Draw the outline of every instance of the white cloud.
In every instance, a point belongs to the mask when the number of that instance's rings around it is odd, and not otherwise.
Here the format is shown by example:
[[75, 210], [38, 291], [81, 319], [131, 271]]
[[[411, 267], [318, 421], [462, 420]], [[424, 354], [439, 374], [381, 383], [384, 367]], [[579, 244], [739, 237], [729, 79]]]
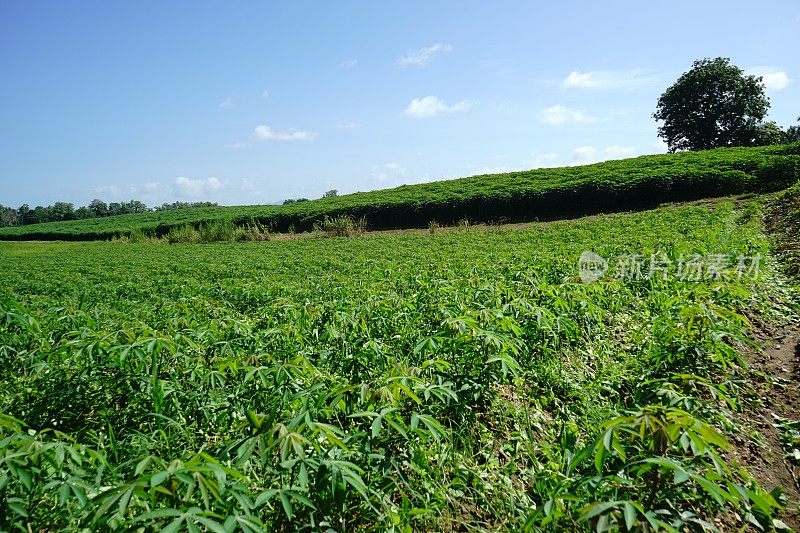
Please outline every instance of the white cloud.
[[269, 89], [265, 89], [262, 93], [262, 98], [267, 99], [271, 98], [270, 97], [270, 93]]
[[348, 69], [353, 68], [357, 66], [359, 62], [355, 59], [351, 59], [344, 61], [338, 65], [341, 68]]
[[398, 58], [397, 62], [399, 66], [404, 67], [412, 66], [421, 67], [427, 65], [435, 55], [452, 51], [454, 47], [450, 44], [437, 43], [432, 46], [416, 50], [410, 51]]
[[666, 142], [662, 140], [658, 139], [652, 146], [652, 147], [656, 152], [661, 154], [669, 152], [668, 151], [668, 146]]
[[462, 100], [452, 105], [447, 105], [444, 101], [433, 95], [429, 95], [421, 98], [416, 98], [411, 101], [403, 113], [406, 115], [415, 118], [430, 118], [443, 113], [450, 113], [467, 111], [472, 107], [477, 104], [477, 101], [471, 100]]
[[767, 91], [778, 91], [784, 89], [794, 80], [790, 78], [786, 72], [778, 68], [769, 66], [757, 66], [746, 70], [746, 73], [750, 75], [761, 76], [763, 85]]
[[105, 185], [103, 186], [97, 187], [93, 189], [94, 192], [102, 195], [106, 195], [114, 197], [119, 197], [121, 193], [121, 189], [114, 185]]
[[235, 98], [230, 96], [218, 104], [219, 108], [224, 109], [228, 109], [233, 107], [235, 103]]
[[650, 87], [659, 85], [662, 81], [660, 76], [652, 72], [641, 70], [632, 70], [628, 71], [614, 70], [602, 70], [598, 71], [590, 71], [586, 72], [572, 71], [562, 83], [562, 88], [603, 89], [616, 89], [621, 90], [625, 89], [629, 90]]
[[247, 148], [251, 146], [250, 143], [241, 141], [240, 142], [236, 142], [226, 146], [227, 148], [236, 149], [240, 149]]
[[146, 182], [142, 187], [142, 189], [146, 195], [151, 196], [162, 193], [170, 191], [170, 187], [159, 182]]
[[175, 184], [179, 192], [187, 196], [200, 196], [204, 194], [214, 193], [223, 187], [222, 181], [215, 177], [211, 177], [203, 179], [192, 179], [182, 176], [178, 176], [175, 181]]
[[470, 165], [465, 168], [467, 168], [466, 173], [470, 175], [479, 175], [496, 174], [507, 173], [522, 170], [521, 168], [506, 166], [474, 166]]
[[599, 149], [593, 146], [583, 146], [575, 148], [572, 153], [573, 157], [573, 165], [580, 165], [615, 159], [620, 159], [634, 156], [637, 152], [635, 148], [628, 146], [612, 145], [603, 149]]
[[548, 107], [540, 112], [540, 119], [543, 123], [555, 125], [569, 123], [586, 123], [595, 122], [596, 119], [580, 110], [569, 108], [558, 104]]
[[530, 161], [526, 162], [526, 167], [533, 168], [546, 168], [558, 166], [558, 154], [554, 152], [549, 152], [545, 153], [533, 153]]
[[608, 147], [603, 150], [603, 156], [608, 159], [618, 159], [632, 157], [637, 154], [637, 150], [633, 147], [627, 146], [613, 145]]
[[592, 146], [581, 146], [573, 150], [573, 159], [580, 162], [596, 160], [597, 156], [597, 149]]
[[381, 183], [384, 183], [388, 181], [392, 182], [396, 182], [407, 177], [407, 170], [399, 164], [395, 163], [388, 163], [381, 166], [374, 166], [372, 169], [372, 179]]
[[343, 123], [338, 125], [336, 129], [343, 130], [351, 130], [359, 128], [363, 125], [357, 122], [350, 122], [348, 123]]
[[309, 131], [300, 130], [293, 128], [283, 131], [276, 131], [266, 125], [259, 125], [254, 130], [252, 136], [256, 141], [313, 141], [319, 134]]
[[144, 201], [149, 206], [155, 206], [165, 203], [170, 203], [177, 200], [206, 201], [218, 202], [224, 204], [250, 204], [263, 202], [264, 195], [255, 181], [249, 178], [223, 179], [212, 177], [195, 179], [179, 175], [174, 181], [167, 182], [151, 181], [143, 183], [131, 183], [126, 186], [110, 185], [97, 188], [93, 191], [101, 194], [101, 198], [112, 201], [127, 200], [132, 198]]
[[[530, 157], [522, 160], [514, 161], [509, 161], [504, 164], [476, 165], [467, 165], [465, 173], [470, 175], [479, 174], [492, 174], [514, 172], [540, 168], [544, 168], [557, 167], [563, 165], [559, 161], [559, 157], [557, 153], [553, 152], [541, 153], [535, 152], [530, 154]], [[492, 161], [503, 160], [508, 160], [510, 156], [502, 154], [487, 158]], [[455, 178], [461, 175], [456, 175]]]

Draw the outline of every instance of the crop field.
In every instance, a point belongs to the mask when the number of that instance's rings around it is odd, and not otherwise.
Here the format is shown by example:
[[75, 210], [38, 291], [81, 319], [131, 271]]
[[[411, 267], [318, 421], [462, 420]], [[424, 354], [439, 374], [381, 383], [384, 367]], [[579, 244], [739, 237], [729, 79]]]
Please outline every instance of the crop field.
[[563, 219], [592, 214], [637, 210], [654, 207], [664, 202], [692, 200], [742, 193], [758, 193], [786, 188], [800, 179], [800, 144], [796, 144], [747, 148], [722, 148], [704, 151], [644, 156], [575, 167], [547, 168], [426, 183], [283, 205], [212, 207], [124, 215], [0, 228], [0, 240], [105, 240], [132, 234], [161, 237], [187, 226], [198, 228], [216, 223], [225, 223], [236, 227], [261, 226], [275, 232], [307, 232], [324, 219], [345, 216], [365, 220], [370, 229], [425, 228], [433, 221], [451, 226], [464, 219], [474, 222], [522, 221]]
[[[779, 492], [759, 485], [730, 452], [729, 437], [740, 431], [736, 415], [751, 391], [743, 354], [753, 345], [754, 324], [796, 320], [797, 290], [777, 268], [760, 224], [761, 206], [756, 198], [747, 202], [727, 200], [565, 222], [539, 223], [528, 229], [217, 244], [0, 243], [0, 530], [154, 530], [174, 531], [377, 530], [696, 530], [719, 522], [768, 530], [786, 502]], [[758, 272], [729, 268], [688, 279], [669, 269], [656, 276], [615, 277], [611, 272], [632, 254], [680, 265], [685, 257], [760, 257]], [[582, 283], [577, 259], [588, 250], [610, 260], [609, 276]]]

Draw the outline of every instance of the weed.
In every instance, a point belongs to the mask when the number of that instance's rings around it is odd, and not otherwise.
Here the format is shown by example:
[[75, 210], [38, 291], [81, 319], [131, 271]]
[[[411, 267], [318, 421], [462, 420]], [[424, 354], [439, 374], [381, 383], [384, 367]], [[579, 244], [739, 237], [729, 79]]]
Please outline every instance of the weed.
[[328, 237], [339, 236], [348, 236], [359, 235], [366, 231], [367, 223], [364, 217], [356, 219], [346, 215], [340, 215], [328, 218], [327, 215], [323, 220], [315, 224], [314, 229]]

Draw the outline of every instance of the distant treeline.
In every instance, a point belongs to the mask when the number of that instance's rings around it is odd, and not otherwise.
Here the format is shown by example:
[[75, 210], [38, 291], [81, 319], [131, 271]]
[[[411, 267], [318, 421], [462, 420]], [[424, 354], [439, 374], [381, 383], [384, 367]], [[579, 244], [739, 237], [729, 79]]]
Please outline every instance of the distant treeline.
[[327, 194], [322, 199], [288, 202], [284, 205], [241, 206], [182, 209], [25, 226], [0, 228], [0, 240], [101, 240], [136, 235], [161, 238], [182, 227], [200, 231], [218, 223], [236, 228], [264, 227], [270, 232], [310, 232], [326, 221], [343, 217], [355, 221], [364, 219], [369, 230], [429, 227], [434, 222], [440, 225], [455, 225], [466, 219], [471, 223], [494, 223], [573, 218], [591, 214], [649, 209], [665, 202], [685, 201], [747, 193], [758, 194], [786, 188], [800, 181], [800, 143], [786, 145], [718, 149], [643, 156], [582, 166], [547, 168], [403, 186], [392, 189], [342, 195]]
[[89, 205], [75, 208], [73, 203], [65, 202], [57, 202], [48, 206], [38, 206], [31, 208], [28, 204], [24, 204], [18, 208], [14, 208], [0, 205], [0, 226], [17, 226], [50, 222], [55, 222], [87, 219], [152, 211], [166, 211], [200, 207], [215, 207], [219, 204], [212, 202], [180, 202], [166, 203], [151, 208], [141, 201], [136, 200], [107, 203], [99, 199], [94, 199]]

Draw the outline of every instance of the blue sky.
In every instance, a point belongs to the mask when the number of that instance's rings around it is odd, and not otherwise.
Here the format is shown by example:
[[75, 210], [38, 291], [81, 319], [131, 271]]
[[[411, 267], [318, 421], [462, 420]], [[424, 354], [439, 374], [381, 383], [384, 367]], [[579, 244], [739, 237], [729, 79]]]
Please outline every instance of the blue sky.
[[225, 204], [269, 203], [297, 197], [315, 198], [334, 188], [342, 193], [491, 172], [580, 163], [663, 151], [651, 116], [659, 94], [698, 58], [725, 56], [744, 69], [764, 75], [772, 106], [769, 118], [784, 126], [795, 123], [800, 109], [800, 4], [793, 1], [554, 2], [544, 6], [529, 2], [191, 2], [171, 1], [23, 2], [4, 0], [0, 7], [0, 204], [46, 204], [63, 199], [82, 206], [97, 196], [107, 201], [139, 199], [152, 206], [167, 201], [209, 200]]

